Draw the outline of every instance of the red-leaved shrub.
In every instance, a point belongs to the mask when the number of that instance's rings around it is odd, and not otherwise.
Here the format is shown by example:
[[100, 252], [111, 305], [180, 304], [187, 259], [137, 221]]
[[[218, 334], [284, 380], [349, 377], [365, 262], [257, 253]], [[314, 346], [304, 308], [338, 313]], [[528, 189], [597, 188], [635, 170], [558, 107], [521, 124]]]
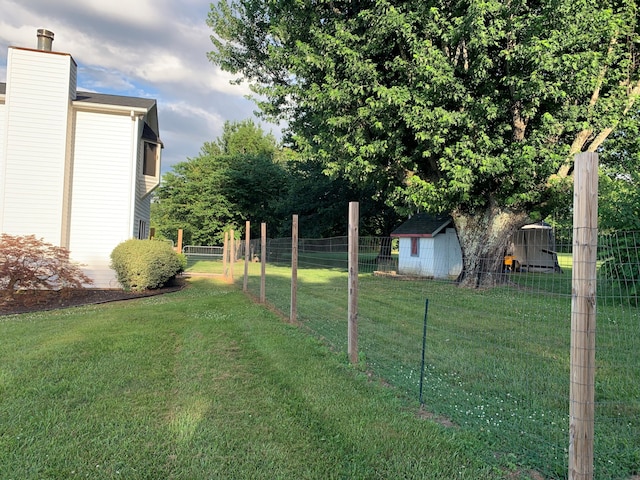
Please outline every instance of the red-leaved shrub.
[[16, 291], [21, 290], [82, 288], [94, 282], [84, 274], [79, 265], [71, 262], [69, 256], [69, 251], [65, 248], [46, 243], [43, 239], [37, 239], [35, 235], [17, 236], [2, 234], [0, 238], [0, 295], [13, 296]]

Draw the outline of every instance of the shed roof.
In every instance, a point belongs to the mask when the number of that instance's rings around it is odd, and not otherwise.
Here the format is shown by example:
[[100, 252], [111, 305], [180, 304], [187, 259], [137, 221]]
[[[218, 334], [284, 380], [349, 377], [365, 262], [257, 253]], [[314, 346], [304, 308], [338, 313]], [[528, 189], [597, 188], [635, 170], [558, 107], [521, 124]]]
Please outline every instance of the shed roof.
[[423, 237], [433, 237], [439, 233], [452, 223], [452, 218], [448, 215], [433, 215], [425, 213], [419, 213], [414, 215], [402, 224], [390, 234], [394, 237], [414, 237], [418, 236]]

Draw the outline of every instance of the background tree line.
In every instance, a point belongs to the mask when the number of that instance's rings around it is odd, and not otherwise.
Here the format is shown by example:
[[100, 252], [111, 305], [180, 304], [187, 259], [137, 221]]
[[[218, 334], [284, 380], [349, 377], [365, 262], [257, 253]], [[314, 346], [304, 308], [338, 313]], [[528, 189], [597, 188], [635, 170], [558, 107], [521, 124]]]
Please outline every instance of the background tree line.
[[[158, 235], [175, 241], [178, 229], [183, 229], [185, 244], [204, 245], [221, 245], [225, 232], [232, 228], [242, 234], [247, 219], [255, 225], [266, 221], [270, 238], [291, 236], [291, 219], [293, 214], [299, 215], [300, 236], [312, 238], [346, 235], [348, 201], [359, 201], [363, 219], [360, 231], [365, 235], [388, 235], [400, 219], [399, 214], [385, 203], [384, 198], [375, 198], [375, 188], [366, 184], [355, 184], [343, 176], [326, 174], [324, 163], [317, 159], [309, 159], [291, 149], [280, 146], [272, 134], [267, 134], [250, 119], [239, 122], [226, 122], [221, 136], [216, 141], [204, 143], [198, 156], [174, 165], [171, 171], [163, 175], [162, 184], [155, 193], [152, 205], [152, 225]], [[256, 227], [253, 231], [256, 236], [259, 231]]]

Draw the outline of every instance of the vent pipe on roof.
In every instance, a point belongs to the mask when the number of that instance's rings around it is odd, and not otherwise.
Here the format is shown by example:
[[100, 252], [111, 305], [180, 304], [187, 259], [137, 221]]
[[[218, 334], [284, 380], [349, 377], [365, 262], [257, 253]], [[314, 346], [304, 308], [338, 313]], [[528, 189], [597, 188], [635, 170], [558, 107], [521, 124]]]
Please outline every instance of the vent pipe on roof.
[[44, 29], [37, 29], [37, 49], [44, 51], [52, 51], [52, 44], [54, 37], [54, 33], [48, 30]]

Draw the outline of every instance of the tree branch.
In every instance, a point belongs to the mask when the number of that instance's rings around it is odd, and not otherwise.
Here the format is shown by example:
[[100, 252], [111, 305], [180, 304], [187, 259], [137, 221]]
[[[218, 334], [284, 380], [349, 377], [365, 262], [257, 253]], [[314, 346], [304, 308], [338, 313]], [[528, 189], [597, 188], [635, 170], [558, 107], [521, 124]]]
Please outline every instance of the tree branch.
[[[572, 144], [568, 155], [565, 161], [558, 171], [556, 176], [563, 179], [568, 176], [572, 166], [573, 158], [577, 153], [581, 152], [587, 142], [593, 133], [593, 129], [584, 129], [577, 134]], [[614, 47], [617, 43], [617, 32], [610, 40], [607, 51], [606, 60], [599, 72], [595, 87], [589, 101], [587, 112], [590, 112], [597, 102], [599, 98], [600, 91], [609, 66]], [[588, 151], [595, 151], [613, 130], [615, 125], [600, 132], [591, 143]], [[624, 115], [629, 110], [625, 109]], [[590, 150], [591, 146], [595, 149]]]
[[[619, 123], [619, 120], [616, 120], [613, 125], [602, 130], [593, 140], [588, 147], [586, 151], [591, 152], [595, 152], [600, 146], [607, 138]], [[633, 105], [640, 94], [640, 78], [631, 90], [626, 104], [621, 117], [626, 116], [633, 106]]]

